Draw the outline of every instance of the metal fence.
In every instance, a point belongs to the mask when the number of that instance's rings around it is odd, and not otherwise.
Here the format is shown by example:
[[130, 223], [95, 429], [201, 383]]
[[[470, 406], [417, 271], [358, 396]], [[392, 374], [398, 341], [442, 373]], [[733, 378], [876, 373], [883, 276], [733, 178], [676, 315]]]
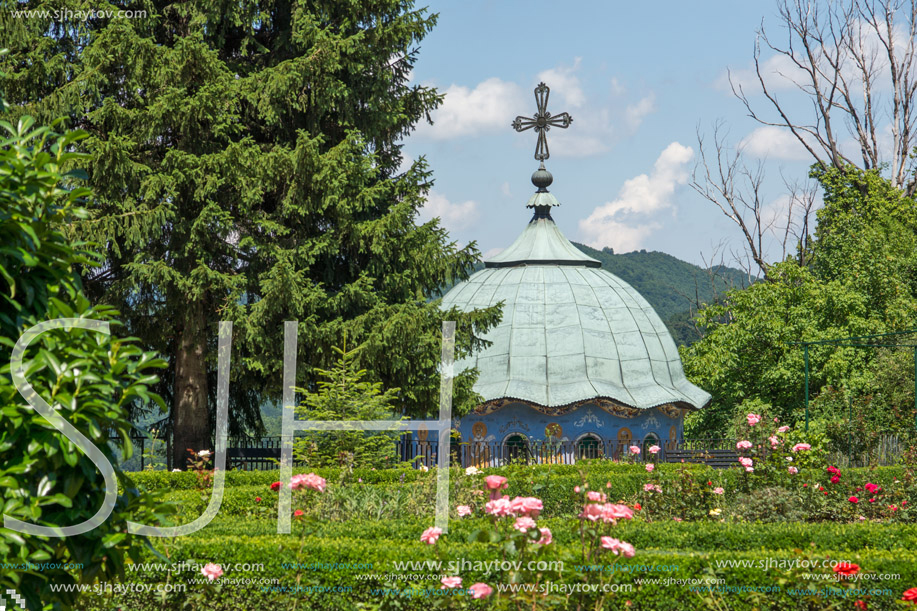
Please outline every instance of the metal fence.
[[[452, 442], [450, 449], [452, 466], [486, 468], [514, 464], [550, 464], [573, 465], [583, 460], [600, 459], [620, 460], [625, 457], [638, 462], [657, 462], [678, 461], [685, 451], [697, 452], [708, 451], [717, 455], [735, 452], [736, 440], [721, 438], [690, 439], [677, 442], [660, 442], [655, 438], [622, 441], [604, 440], [591, 437], [575, 442], [568, 441], [528, 440], [520, 443], [478, 442]], [[280, 458], [281, 436], [268, 436], [260, 438], [229, 438], [227, 454], [227, 468], [243, 470], [265, 470], [278, 468]], [[879, 438], [869, 450], [857, 453], [833, 452], [829, 453], [829, 461], [839, 467], [892, 465], [900, 462], [906, 446], [897, 436], [889, 435]], [[410, 462], [418, 468], [435, 466], [438, 450], [437, 440], [419, 440], [408, 433], [396, 441], [396, 455], [402, 462]], [[139, 451], [129, 465], [125, 465], [128, 470], [143, 469], [147, 464], [143, 452], [149, 445], [149, 439], [132, 435], [132, 440]], [[648, 448], [656, 444], [661, 448], [657, 455], [649, 455]], [[640, 454], [633, 456], [628, 449], [632, 446], [641, 447]], [[294, 459], [294, 466], [304, 466], [303, 462]], [[162, 467], [171, 468], [170, 461]], [[167, 452], [166, 458], [171, 459], [171, 452]], [[169, 446], [161, 441], [164, 448]]]
[[829, 462], [836, 466], [841, 467], [887, 466], [897, 464], [902, 460], [906, 445], [897, 435], [885, 435], [878, 438], [869, 449], [861, 451], [834, 451], [829, 454]]

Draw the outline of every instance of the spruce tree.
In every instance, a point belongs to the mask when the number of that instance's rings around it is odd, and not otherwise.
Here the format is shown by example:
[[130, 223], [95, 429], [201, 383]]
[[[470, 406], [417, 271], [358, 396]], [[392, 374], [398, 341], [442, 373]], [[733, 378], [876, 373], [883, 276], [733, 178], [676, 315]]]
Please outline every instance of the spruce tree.
[[[435, 221], [418, 226], [415, 220], [433, 178], [422, 158], [403, 171], [399, 142], [442, 101], [434, 89], [408, 83], [420, 42], [437, 20], [410, 0], [343, 2], [337, 0], [177, 3], [158, 1], [107, 3], [114, 10], [146, 10], [145, 17], [84, 19], [78, 2], [64, 2], [74, 13], [28, 18], [3, 17], [11, 54], [0, 61], [10, 120], [26, 112], [41, 119], [69, 115], [70, 126], [87, 130], [89, 183], [98, 197], [86, 221], [74, 226], [73, 237], [97, 242], [107, 258], [102, 269], [86, 269], [86, 288], [95, 299], [118, 306], [131, 332], [167, 357], [171, 368], [162, 394], [171, 402], [175, 464], [182, 467], [188, 451], [210, 447], [216, 321], [235, 321], [231, 395], [231, 434], [260, 430], [259, 401], [280, 394], [283, 320], [299, 320], [299, 386], [315, 387], [304, 372], [331, 365], [344, 334], [361, 347], [361, 364], [388, 387], [400, 388], [399, 409], [414, 418], [436, 412], [438, 392], [439, 327], [444, 318], [459, 320], [459, 354], [475, 345], [474, 335], [496, 322], [497, 310], [443, 314], [429, 297], [445, 282], [465, 277], [478, 256], [474, 243], [460, 248]], [[471, 373], [456, 380], [458, 412], [472, 404]], [[41, 2], [25, 2], [20, 9], [36, 8]]]

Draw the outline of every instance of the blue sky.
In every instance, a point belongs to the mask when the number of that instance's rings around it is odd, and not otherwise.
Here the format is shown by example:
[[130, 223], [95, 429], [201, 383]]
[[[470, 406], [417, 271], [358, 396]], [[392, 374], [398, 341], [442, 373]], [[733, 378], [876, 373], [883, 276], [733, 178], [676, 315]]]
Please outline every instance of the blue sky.
[[517, 133], [509, 126], [516, 115], [531, 116], [535, 111], [533, 88], [542, 80], [551, 87], [549, 111], [570, 113], [575, 120], [568, 130], [552, 129], [547, 135], [552, 157], [545, 163], [555, 177], [551, 190], [563, 205], [552, 215], [569, 239], [622, 252], [656, 249], [699, 264], [724, 242], [736, 249], [743, 244], [737, 227], [689, 186], [698, 156], [697, 129], [712, 139], [712, 123], [722, 120], [732, 144], [743, 143], [750, 163], [764, 162], [767, 173], [765, 200], [775, 212], [787, 198], [781, 175], [803, 180], [810, 162], [801, 146], [774, 128], [763, 128], [752, 120], [728, 88], [726, 70], [750, 84], [756, 30], [762, 20], [777, 32], [776, 6], [770, 2], [586, 2], [561, 3], [471, 0], [433, 2], [428, 7], [439, 14], [439, 23], [422, 43], [413, 81], [433, 85], [447, 94], [444, 105], [434, 114], [435, 126], [422, 125], [405, 143], [404, 151], [411, 160], [425, 154], [434, 172], [435, 186], [421, 218], [440, 216], [453, 238], [462, 243], [475, 239], [486, 256], [510, 245], [532, 215], [524, 206], [534, 189], [529, 177], [536, 168], [534, 131]]

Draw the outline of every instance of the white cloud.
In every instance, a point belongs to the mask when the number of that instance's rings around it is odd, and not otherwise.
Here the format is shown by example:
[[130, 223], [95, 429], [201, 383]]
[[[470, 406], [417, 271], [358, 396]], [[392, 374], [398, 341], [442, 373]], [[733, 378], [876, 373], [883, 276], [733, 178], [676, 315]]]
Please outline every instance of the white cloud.
[[499, 247], [495, 247], [489, 249], [482, 254], [482, 258], [486, 261], [500, 253], [505, 249], [500, 247]]
[[508, 182], [504, 182], [501, 186], [501, 191], [505, 197], [512, 197], [512, 194], [509, 182], [507, 181]]
[[418, 221], [424, 223], [436, 217], [440, 218], [443, 226], [452, 231], [468, 228], [476, 222], [480, 215], [477, 202], [470, 200], [458, 203], [451, 202], [448, 198], [432, 189], [428, 195], [426, 204], [419, 210]]
[[744, 152], [757, 157], [793, 161], [802, 161], [812, 159], [805, 148], [793, 134], [788, 129], [774, 126], [763, 126], [754, 130], [739, 143], [739, 148]]
[[[580, 69], [582, 57], [576, 57], [572, 67], [561, 66], [542, 71], [538, 75], [538, 80], [549, 86], [555, 95], [559, 94], [563, 106], [574, 108], [582, 107], [586, 101], [586, 95], [576, 74]], [[549, 109], [552, 107], [549, 100]]]
[[[624, 86], [615, 79], [611, 79], [611, 93], [604, 91], [599, 100], [588, 95], [579, 78], [583, 60], [576, 57], [571, 65], [560, 65], [538, 72], [536, 82], [543, 81], [551, 88], [548, 108], [554, 115], [567, 111], [574, 117], [574, 124], [569, 129], [553, 128], [547, 133], [550, 156], [580, 158], [598, 155], [607, 152], [618, 137], [636, 131], [648, 114], [655, 111], [655, 94], [650, 93], [626, 106]], [[447, 140], [498, 132], [507, 129], [516, 116], [532, 117], [536, 111], [532, 89], [493, 77], [470, 87], [453, 84], [446, 89], [443, 105], [432, 113], [434, 125], [418, 124], [416, 135], [437, 140]], [[534, 137], [525, 146], [534, 149]]]
[[651, 93], [635, 103], [627, 106], [625, 110], [625, 121], [629, 130], [634, 131], [639, 128], [645, 116], [655, 111], [655, 93]]
[[422, 123], [418, 126], [417, 134], [442, 140], [477, 134], [489, 130], [508, 128], [519, 109], [525, 107], [521, 89], [518, 85], [494, 77], [479, 83], [474, 89], [454, 84], [445, 89], [445, 99], [442, 105], [432, 113], [433, 125]]
[[[805, 83], [806, 74], [785, 55], [777, 54], [760, 61], [761, 73], [768, 90], [777, 91], [798, 88], [794, 82]], [[733, 86], [737, 91], [742, 91], [749, 96], [760, 92], [760, 83], [755, 68], [751, 66], [746, 68], [724, 70], [718, 78], [715, 84], [718, 89], [731, 93]]]
[[659, 223], [652, 220], [650, 216], [672, 208], [674, 204], [672, 198], [677, 187], [686, 183], [689, 173], [686, 166], [694, 156], [694, 150], [673, 141], [658, 157], [650, 174], [642, 174], [626, 181], [615, 199], [595, 208], [589, 216], [579, 222], [580, 233], [585, 243], [596, 248], [611, 246], [618, 252], [636, 249], [649, 234], [660, 227]]
[[397, 171], [398, 174], [402, 174], [408, 171], [411, 167], [415, 161], [413, 157], [406, 153], [402, 149], [402, 160]]
[[626, 93], [626, 88], [619, 81], [616, 77], [613, 77], [610, 82], [612, 94], [616, 96], [620, 96]]

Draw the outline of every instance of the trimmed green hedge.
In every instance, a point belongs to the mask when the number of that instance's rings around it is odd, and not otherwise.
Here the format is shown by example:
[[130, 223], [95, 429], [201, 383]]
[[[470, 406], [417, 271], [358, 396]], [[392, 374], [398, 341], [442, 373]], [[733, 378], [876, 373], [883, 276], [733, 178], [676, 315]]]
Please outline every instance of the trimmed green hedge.
[[[869, 609], [894, 608], [903, 591], [917, 584], [917, 554], [913, 551], [917, 533], [911, 526], [874, 524], [854, 525], [742, 525], [633, 522], [619, 525], [614, 534], [637, 545], [637, 556], [619, 563], [619, 570], [604, 575], [612, 583], [635, 585], [631, 593], [618, 593], [607, 608], [623, 608], [623, 600], [632, 600], [632, 608], [676, 610], [707, 608], [716, 605], [730, 609], [821, 609], [840, 601], [789, 593], [792, 587], [824, 588], [832, 582], [804, 580], [801, 573], [830, 573], [830, 569], [762, 570], [772, 560], [820, 560], [826, 558], [855, 562], [867, 573], [898, 573], [902, 578], [889, 581], [862, 581], [858, 587], [889, 588], [892, 594], [869, 598]], [[357, 602], [369, 603], [369, 608], [430, 609], [433, 598], [382, 596], [375, 589], [401, 587], [403, 583], [383, 577], [395, 571], [393, 562], [450, 560], [491, 561], [501, 557], [491, 545], [467, 542], [468, 535], [484, 521], [480, 519], [454, 523], [452, 531], [433, 547], [419, 543], [418, 536], [426, 522], [368, 523], [320, 526], [316, 536], [280, 535], [264, 532], [267, 525], [222, 521], [192, 536], [178, 539], [168, 545], [171, 560], [217, 561], [227, 567], [237, 563], [264, 563], [264, 572], [227, 570], [224, 579], [276, 577], [282, 586], [295, 586], [297, 571], [281, 566], [288, 562], [373, 563], [372, 570], [337, 570], [302, 571], [300, 586], [350, 587], [346, 594], [291, 593], [263, 591], [261, 585], [224, 585], [216, 592], [208, 593], [206, 608], [214, 611], [245, 609], [291, 609], [296, 598], [300, 609], [354, 609]], [[558, 537], [555, 550], [565, 565], [561, 583], [597, 583], [600, 573], [580, 570], [579, 544], [572, 542], [571, 521], [545, 520]], [[148, 595], [124, 594], [108, 598], [97, 595], [84, 596], [79, 607], [88, 611], [117, 608], [142, 610], [181, 608], [188, 595], [170, 594], [165, 607]], [[781, 587], [781, 593], [719, 593], [712, 601], [682, 585], [635, 583], [639, 579], [692, 580], [708, 576], [722, 578], [725, 586]], [[461, 571], [466, 586], [481, 580], [494, 586], [506, 578], [502, 572]], [[166, 583], [166, 572], [149, 570], [141, 573], [128, 572], [129, 580], [145, 583]], [[621, 565], [635, 567], [655, 565], [675, 570], [650, 573], [620, 570]], [[451, 600], [455, 608], [473, 607], [467, 596]], [[583, 594], [577, 602], [594, 605], [595, 595]], [[717, 562], [746, 562], [748, 566], [717, 567]], [[422, 582], [422, 587], [439, 588], [438, 578]], [[359, 576], [372, 573], [382, 577], [365, 580]], [[853, 597], [839, 607], [852, 608]], [[446, 574], [421, 569], [422, 574]]]

